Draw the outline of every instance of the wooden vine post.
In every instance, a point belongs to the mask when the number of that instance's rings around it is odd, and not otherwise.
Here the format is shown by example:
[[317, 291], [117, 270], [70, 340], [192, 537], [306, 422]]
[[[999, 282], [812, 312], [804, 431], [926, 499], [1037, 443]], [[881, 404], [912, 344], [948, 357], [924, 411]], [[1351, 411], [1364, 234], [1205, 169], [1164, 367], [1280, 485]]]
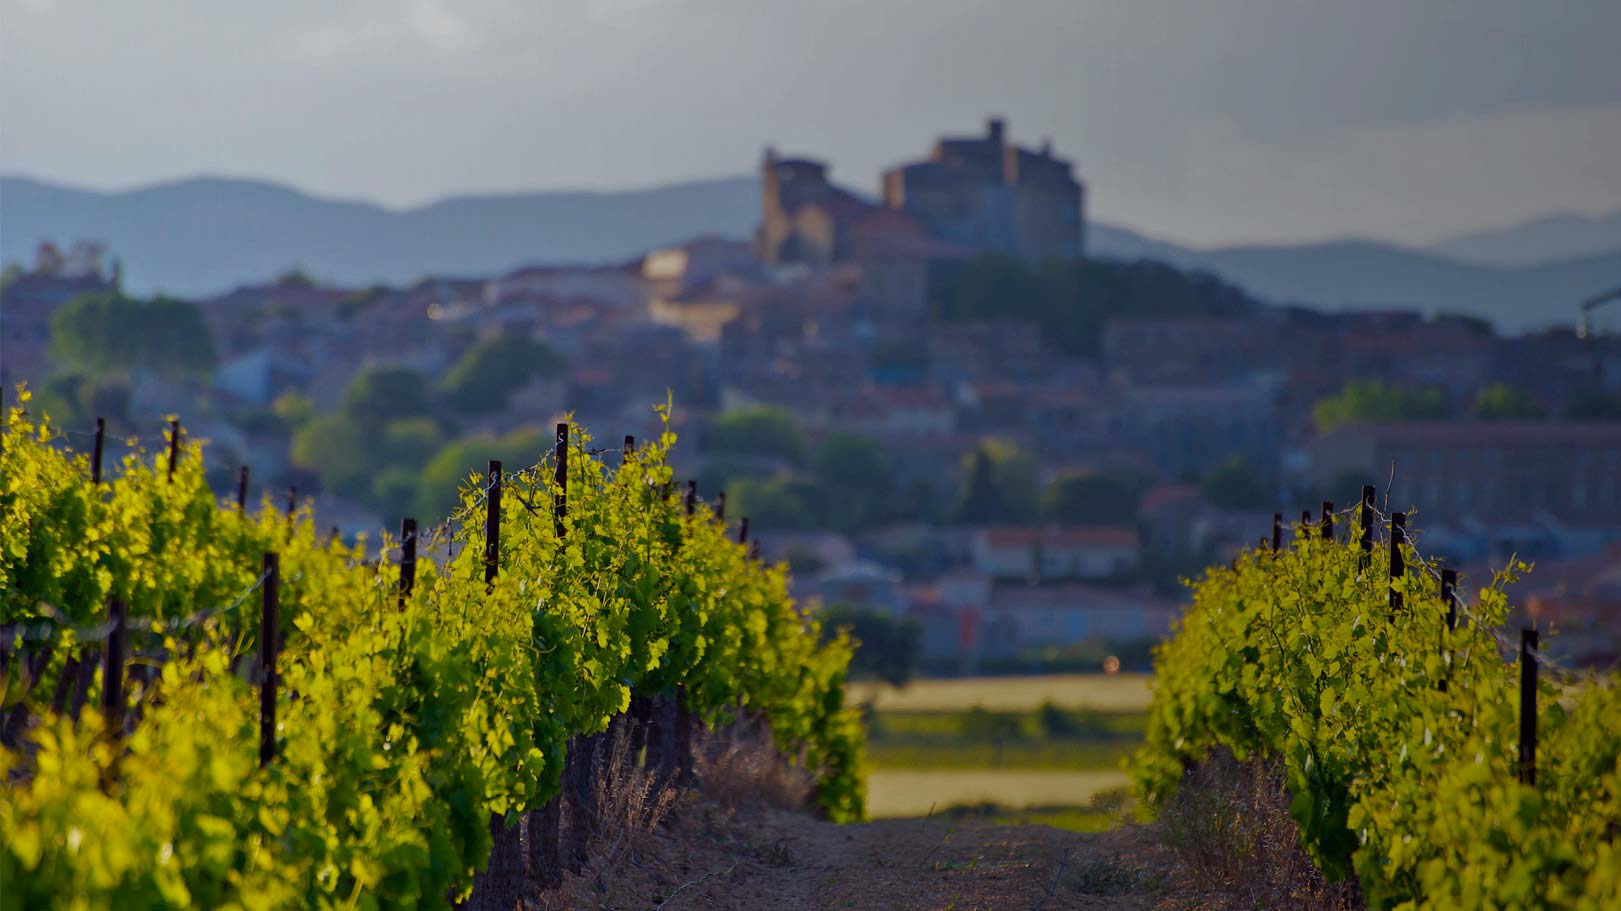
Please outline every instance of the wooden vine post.
[[122, 736], [125, 707], [124, 686], [127, 640], [128, 605], [116, 597], [108, 602], [109, 627], [103, 661], [102, 710], [107, 731], [115, 738]]
[[1533, 629], [1526, 628], [1522, 630], [1519, 658], [1520, 664], [1520, 720], [1518, 776], [1520, 782], [1527, 785], [1535, 785], [1536, 781], [1538, 656], [1538, 633]]
[[[1446, 609], [1446, 628], [1449, 633], [1457, 629], [1457, 599], [1456, 592], [1457, 572], [1452, 569], [1442, 569], [1440, 576], [1440, 597]], [[1450, 673], [1450, 662], [1447, 650], [1443, 650], [1443, 675]], [[1443, 693], [1448, 691], [1448, 682], [1445, 676], [1438, 683], [1438, 690]]]
[[1373, 515], [1375, 507], [1375, 489], [1373, 485], [1363, 485], [1362, 490], [1359, 514], [1361, 555], [1360, 560], [1361, 566], [1365, 571], [1370, 564], [1373, 547]]
[[1389, 605], [1393, 618], [1403, 609], [1404, 603], [1403, 593], [1393, 583], [1405, 578], [1405, 556], [1402, 548], [1406, 539], [1405, 526], [1406, 518], [1405, 513], [1396, 512], [1391, 515], [1390, 534], [1390, 564], [1389, 575], [1391, 584], [1389, 591]]
[[565, 533], [565, 522], [567, 511], [567, 489], [569, 428], [567, 423], [557, 423], [556, 428], [554, 487], [554, 527], [556, 535], [561, 543]]
[[263, 555], [263, 568], [261, 608], [261, 625], [259, 634], [260, 718], [260, 734], [259, 757], [261, 767], [268, 766], [275, 756], [276, 740], [276, 701], [278, 681], [276, 664], [279, 638], [279, 554], [270, 552]]
[[487, 466], [484, 569], [486, 586], [492, 588], [498, 576], [499, 566], [503, 473], [502, 461], [489, 459]]
[[174, 473], [178, 458], [181, 433], [181, 427], [179, 419], [170, 419], [169, 450], [167, 470], [167, 481], [172, 482], [174, 477]]
[[401, 554], [398, 599], [399, 608], [403, 610], [413, 590], [417, 559], [417, 519], [408, 517], [402, 519], [400, 536], [401, 546]]
[[91, 466], [91, 474], [92, 484], [99, 484], [101, 480], [105, 429], [105, 421], [103, 417], [96, 417]]

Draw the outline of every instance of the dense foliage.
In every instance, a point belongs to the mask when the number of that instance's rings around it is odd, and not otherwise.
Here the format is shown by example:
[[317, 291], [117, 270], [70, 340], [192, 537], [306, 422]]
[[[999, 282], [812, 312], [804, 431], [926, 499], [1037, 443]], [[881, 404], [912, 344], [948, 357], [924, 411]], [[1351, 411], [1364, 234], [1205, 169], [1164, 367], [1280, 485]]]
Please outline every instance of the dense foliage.
[[1040, 497], [1034, 460], [1010, 441], [997, 438], [987, 438], [965, 456], [961, 484], [952, 508], [952, 520], [965, 524], [1019, 524], [1033, 521], [1039, 514]]
[[1474, 417], [1479, 420], [1496, 421], [1527, 420], [1539, 420], [1547, 417], [1547, 409], [1534, 397], [1523, 390], [1506, 384], [1496, 383], [1482, 388], [1477, 394], [1472, 407]]
[[[1146, 744], [1135, 770], [1140, 793], [1154, 806], [1173, 794], [1186, 768], [1223, 746], [1242, 759], [1273, 758], [1284, 765], [1303, 842], [1330, 876], [1357, 875], [1371, 909], [1597, 909], [1621, 907], [1621, 688], [1614, 679], [1577, 685], [1542, 684], [1536, 785], [1518, 782], [1518, 670], [1503, 659], [1493, 634], [1509, 613], [1505, 587], [1524, 566], [1500, 573], [1449, 631], [1436, 580], [1405, 546], [1407, 574], [1391, 582], [1387, 547], [1379, 549], [1365, 568], [1358, 548], [1304, 536], [1279, 555], [1264, 549], [1241, 556], [1230, 569], [1211, 569], [1195, 586], [1192, 604], [1173, 638], [1156, 651], [1157, 683]], [[1392, 586], [1405, 594], [1404, 609], [1394, 615], [1388, 602]]]
[[1409, 421], [1446, 419], [1451, 411], [1444, 392], [1436, 388], [1413, 388], [1388, 384], [1378, 380], [1363, 380], [1350, 383], [1339, 392], [1318, 400], [1313, 407], [1313, 418], [1318, 432], [1326, 433], [1348, 423], [1360, 421]]
[[455, 409], [474, 414], [484, 414], [500, 410], [505, 406], [511, 393], [536, 377], [550, 378], [559, 374], [564, 366], [561, 357], [542, 343], [518, 334], [503, 334], [494, 338], [477, 343], [462, 356], [446, 375], [440, 386], [448, 404]]
[[1108, 320], [1192, 316], [1243, 316], [1258, 310], [1258, 304], [1240, 289], [1206, 273], [1188, 272], [1160, 263], [1144, 261], [1126, 263], [1099, 259], [1056, 259], [1033, 263], [1008, 255], [988, 254], [951, 269], [930, 284], [931, 310], [943, 320], [957, 322], [1024, 322], [1039, 325], [1043, 339], [1063, 354], [1095, 358], [1100, 352], [1103, 329]]
[[167, 373], [206, 375], [216, 364], [212, 339], [195, 304], [158, 296], [146, 301], [116, 293], [97, 293], [78, 296], [55, 312], [51, 320], [51, 344], [53, 354], [65, 362], [92, 373], [141, 368]]
[[796, 465], [804, 458], [805, 446], [798, 424], [791, 412], [777, 407], [753, 407], [729, 410], [715, 418], [704, 432], [702, 449], [710, 453], [778, 459]]
[[861, 603], [838, 603], [825, 606], [821, 613], [825, 639], [830, 639], [841, 631], [848, 630], [856, 651], [849, 667], [853, 675], [878, 679], [897, 687], [904, 687], [916, 672], [921, 646], [921, 628], [916, 620]]
[[[509, 821], [556, 796], [569, 737], [603, 730], [635, 694], [682, 694], [688, 709], [711, 723], [739, 710], [763, 713], [782, 749], [818, 772], [820, 804], [836, 820], [863, 814], [862, 729], [842, 697], [851, 644], [803, 615], [788, 596], [784, 569], [751, 562], [706, 509], [691, 517], [667, 496], [669, 433], [612, 470], [590, 455], [587, 435], [572, 433], [565, 525], [553, 528], [551, 467], [507, 474], [497, 580], [485, 585], [482, 477], [463, 490], [458, 521], [424, 542], [411, 596], [400, 599], [397, 567], [317, 533], [307, 509], [290, 518], [267, 502], [246, 513], [220, 505], [205, 483], [200, 447], [185, 446], [171, 474], [166, 453], [127, 452], [113, 481], [90, 485], [85, 458], [59, 450], [54, 429], [14, 408], [0, 450], [0, 626], [10, 650], [50, 643], [52, 658], [32, 689], [37, 724], [23, 750], [0, 753], [0, 872], [8, 907], [446, 908], [489, 857], [491, 814]], [[128, 738], [112, 739], [91, 712], [77, 720], [52, 713], [48, 698], [68, 654], [85, 654], [111, 596], [130, 603], [132, 654], [165, 659], [151, 695], [134, 676], [128, 695], [144, 714]], [[257, 765], [258, 690], [236, 671], [257, 648], [259, 559], [266, 550], [280, 553], [283, 645], [275, 761]], [[12, 661], [0, 700], [8, 709], [20, 699], [22, 669]]]
[[1132, 524], [1136, 519], [1144, 485], [1143, 479], [1135, 473], [1122, 471], [1070, 470], [1053, 479], [1042, 494], [1042, 514], [1049, 520], [1067, 524]]

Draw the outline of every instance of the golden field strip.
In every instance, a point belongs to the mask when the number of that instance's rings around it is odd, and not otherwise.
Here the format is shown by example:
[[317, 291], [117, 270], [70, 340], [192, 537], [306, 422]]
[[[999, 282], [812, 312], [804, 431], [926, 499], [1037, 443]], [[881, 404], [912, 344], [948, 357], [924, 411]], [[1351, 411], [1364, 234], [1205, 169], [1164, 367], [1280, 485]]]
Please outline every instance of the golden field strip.
[[1057, 675], [931, 679], [915, 680], [902, 690], [876, 682], [859, 682], [850, 684], [848, 698], [851, 703], [873, 702], [878, 711], [928, 712], [933, 711], [962, 711], [977, 707], [996, 712], [1032, 712], [1048, 700], [1064, 709], [1087, 709], [1103, 712], [1144, 712], [1150, 705], [1152, 674], [1065, 674]]
[[1058, 806], [1085, 807], [1097, 793], [1129, 785], [1129, 778], [1123, 770], [1061, 771], [1016, 769], [915, 770], [901, 769], [878, 769], [868, 775], [868, 813], [875, 818], [919, 816], [957, 805], [991, 802], [1010, 809]]

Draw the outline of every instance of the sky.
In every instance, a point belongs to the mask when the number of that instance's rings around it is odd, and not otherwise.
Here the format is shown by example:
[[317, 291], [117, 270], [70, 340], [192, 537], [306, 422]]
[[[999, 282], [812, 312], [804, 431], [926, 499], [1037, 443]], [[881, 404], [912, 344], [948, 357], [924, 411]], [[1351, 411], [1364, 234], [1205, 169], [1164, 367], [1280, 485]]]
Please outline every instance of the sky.
[[924, 155], [937, 135], [978, 133], [987, 115], [1005, 115], [1014, 139], [1033, 145], [1049, 137], [1087, 184], [1093, 217], [1185, 243], [1300, 242], [1352, 235], [1416, 244], [1555, 212], [1602, 214], [1621, 207], [1621, 3], [1608, 0], [930, 0], [203, 0], [0, 0], [0, 171], [109, 190], [200, 174], [266, 178], [320, 194], [408, 207], [455, 193], [545, 189], [614, 189], [752, 172], [764, 146], [830, 160], [836, 181], [873, 194], [882, 168]]

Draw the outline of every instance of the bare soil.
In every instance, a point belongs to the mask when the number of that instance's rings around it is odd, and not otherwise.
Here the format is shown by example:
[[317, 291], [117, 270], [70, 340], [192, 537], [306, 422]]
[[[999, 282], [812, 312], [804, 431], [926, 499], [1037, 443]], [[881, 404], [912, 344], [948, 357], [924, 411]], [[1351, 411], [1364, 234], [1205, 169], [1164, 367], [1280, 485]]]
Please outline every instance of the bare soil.
[[1157, 850], [1136, 826], [1102, 834], [1081, 834], [1036, 825], [998, 826], [977, 820], [897, 819], [837, 826], [798, 812], [773, 809], [735, 810], [693, 799], [676, 809], [659, 828], [640, 834], [633, 846], [608, 853], [557, 889], [537, 894], [530, 907], [549, 909], [734, 909], [752, 911], [799, 911], [803, 909], [1009, 909], [1051, 911], [1062, 909], [1151, 909], [1169, 898], [1156, 864]]

